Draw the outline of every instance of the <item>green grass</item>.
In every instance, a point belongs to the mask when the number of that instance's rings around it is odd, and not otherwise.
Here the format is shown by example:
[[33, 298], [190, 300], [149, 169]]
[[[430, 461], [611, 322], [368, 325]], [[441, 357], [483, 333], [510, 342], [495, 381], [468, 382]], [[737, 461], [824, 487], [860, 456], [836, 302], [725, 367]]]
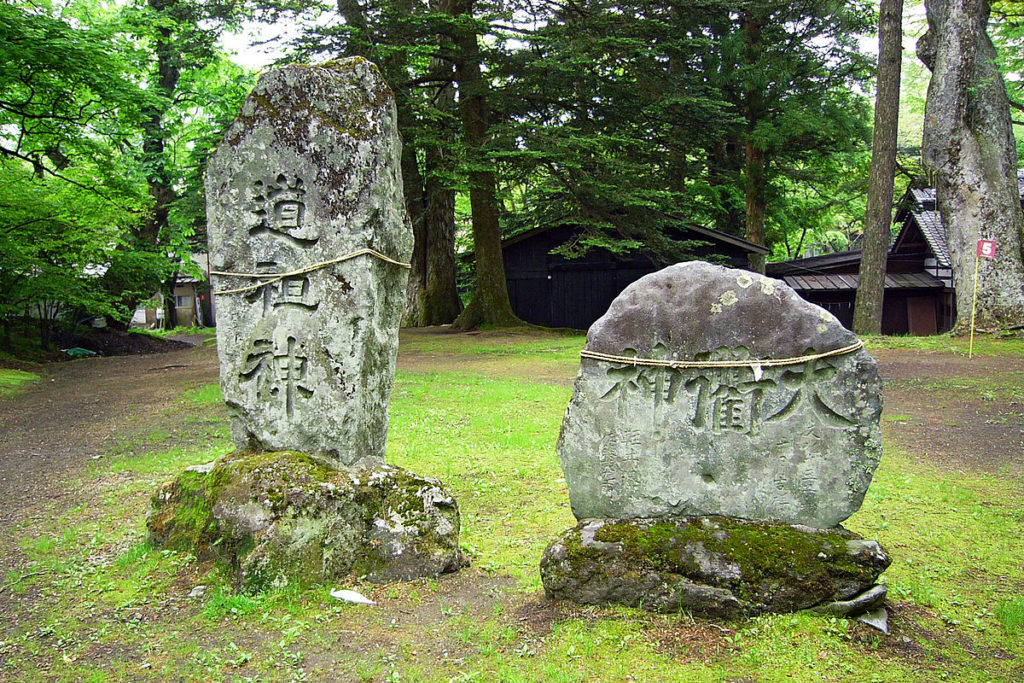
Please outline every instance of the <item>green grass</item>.
[[166, 338], [170, 336], [193, 335], [201, 335], [209, 337], [216, 337], [216, 327], [185, 327], [180, 326], [167, 330], [159, 329], [131, 328], [128, 332], [147, 335], [160, 338]]
[[540, 332], [528, 329], [511, 328], [499, 331], [467, 334], [439, 334], [425, 335], [415, 330], [403, 330], [401, 349], [407, 352], [448, 354], [452, 353], [507, 357], [512, 356], [528, 356], [535, 360], [541, 357], [570, 361], [578, 358], [578, 352], [583, 348], [585, 336], [578, 333]]
[[1016, 636], [1024, 634], [1024, 597], [1019, 596], [1002, 600], [996, 610], [995, 614], [1000, 624], [1006, 633], [1011, 636]]
[[[568, 506], [568, 490], [552, 447], [571, 389], [510, 378], [498, 380], [465, 373], [399, 373], [392, 397], [392, 415], [388, 452], [390, 461], [424, 475], [439, 478], [453, 488], [462, 509], [462, 541], [479, 567], [487, 571], [502, 571], [526, 586], [539, 589], [537, 562], [553, 531], [574, 525]], [[516, 500], [514, 513], [508, 501]]]
[[[846, 523], [850, 529], [881, 542], [894, 559], [885, 577], [895, 611], [892, 636], [885, 637], [850, 621], [804, 613], [768, 616], [732, 623], [695, 619], [686, 614], [659, 616], [632, 609], [552, 605], [543, 598], [537, 568], [544, 546], [574, 521], [554, 445], [571, 388], [529, 374], [538, 368], [557, 367], [565, 377], [574, 374], [581, 337], [503, 335], [488, 341], [487, 336], [414, 337], [402, 350], [455, 357], [441, 367], [399, 371], [392, 396], [388, 460], [445, 482], [460, 502], [463, 545], [474, 563], [458, 575], [389, 585], [349, 584], [380, 603], [375, 608], [340, 603], [327, 595], [335, 585], [302, 589], [287, 587], [258, 595], [238, 595], [230, 591], [228, 577], [188, 556], [155, 549], [147, 543], [143, 520], [153, 491], [187, 465], [205, 462], [231, 449], [216, 383], [183, 394], [174, 415], [186, 413], [187, 439], [168, 415], [150, 436], [121, 444], [96, 461], [74, 487], [75, 499], [58, 503], [17, 530], [18, 543], [29, 564], [2, 576], [14, 596], [12, 619], [0, 633], [0, 679], [27, 681], [211, 680], [590, 681], [1011, 681], [1024, 679], [1024, 555], [1020, 538], [1024, 513], [1024, 482], [1013, 478], [945, 471], [890, 443], [861, 510]], [[973, 395], [1005, 390], [1001, 379], [962, 378], [940, 390]], [[486, 373], [460, 361], [470, 357], [489, 358]], [[207, 585], [203, 598], [188, 598], [191, 588]], [[887, 424], [906, 421], [895, 411]], [[1012, 344], [997, 353], [1016, 354]]]
[[[968, 336], [953, 337], [947, 334], [924, 336], [864, 336], [868, 350], [877, 349], [903, 349], [925, 351], [947, 352], [968, 356], [970, 341]], [[973, 351], [975, 355], [985, 356], [1004, 355], [1024, 355], [1024, 337], [1007, 338], [989, 334], [975, 334]]]
[[19, 391], [24, 389], [26, 384], [35, 381], [39, 379], [39, 375], [25, 371], [10, 369], [4, 369], [0, 368], [0, 399], [10, 397], [16, 395]]
[[208, 384], [186, 392], [182, 396], [182, 400], [187, 402], [194, 406], [201, 407], [221, 406], [223, 402], [223, 397], [219, 383]]

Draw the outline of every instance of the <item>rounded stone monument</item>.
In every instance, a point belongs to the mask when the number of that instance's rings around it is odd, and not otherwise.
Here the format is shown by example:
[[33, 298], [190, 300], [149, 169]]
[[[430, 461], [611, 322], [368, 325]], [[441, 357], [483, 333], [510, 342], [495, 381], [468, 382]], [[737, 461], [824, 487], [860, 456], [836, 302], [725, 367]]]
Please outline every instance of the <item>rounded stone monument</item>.
[[[829, 601], [848, 600], [871, 587], [889, 560], [882, 551], [846, 553], [847, 545], [859, 539], [837, 525], [859, 509], [881, 455], [881, 384], [875, 362], [858, 339], [825, 310], [804, 300], [781, 281], [748, 272], [695, 261], [673, 265], [627, 286], [590, 330], [557, 446], [574, 514], [582, 523], [550, 546], [541, 564], [547, 594], [587, 602], [622, 602], [665, 611], [683, 607], [717, 616], [797, 609]], [[773, 601], [760, 593], [778, 595], [800, 594], [796, 602]]]

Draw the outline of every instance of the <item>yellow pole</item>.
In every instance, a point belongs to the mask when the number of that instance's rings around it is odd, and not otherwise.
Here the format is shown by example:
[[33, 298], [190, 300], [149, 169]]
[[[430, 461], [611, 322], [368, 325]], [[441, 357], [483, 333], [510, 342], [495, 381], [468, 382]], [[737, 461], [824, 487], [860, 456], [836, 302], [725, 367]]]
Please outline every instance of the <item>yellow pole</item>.
[[979, 257], [976, 252], [976, 265], [974, 277], [974, 287], [972, 304], [971, 325], [969, 348], [969, 359], [972, 359], [973, 355], [973, 346], [975, 326], [976, 303], [977, 299], [978, 279], [980, 260], [980, 256]]

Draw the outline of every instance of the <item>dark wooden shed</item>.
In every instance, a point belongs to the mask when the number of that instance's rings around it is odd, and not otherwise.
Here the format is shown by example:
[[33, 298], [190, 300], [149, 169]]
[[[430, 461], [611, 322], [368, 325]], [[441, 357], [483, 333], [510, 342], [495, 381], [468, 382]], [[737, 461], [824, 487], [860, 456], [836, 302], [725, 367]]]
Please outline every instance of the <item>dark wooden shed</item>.
[[[591, 249], [584, 257], [569, 259], [550, 252], [577, 237], [577, 228], [564, 225], [531, 230], [507, 239], [502, 244], [506, 277], [513, 310], [524, 321], [542, 326], [586, 329], [606, 311], [612, 301], [625, 287], [641, 277], [661, 269], [651, 252], [640, 250], [624, 256], [602, 249]], [[726, 233], [698, 226], [680, 226], [672, 236], [679, 240], [701, 241], [707, 244], [693, 250], [696, 257], [707, 259], [714, 257], [725, 265], [746, 268], [749, 253], [767, 254], [766, 248]]]
[[[955, 321], [956, 315], [949, 250], [940, 216], [936, 208], [934, 188], [913, 188], [901, 200], [894, 220], [901, 228], [888, 251], [881, 333], [927, 335], [949, 330]], [[853, 313], [861, 254], [860, 249], [776, 263], [768, 263], [768, 275], [781, 278], [804, 298], [829, 310], [848, 328], [852, 327]]]

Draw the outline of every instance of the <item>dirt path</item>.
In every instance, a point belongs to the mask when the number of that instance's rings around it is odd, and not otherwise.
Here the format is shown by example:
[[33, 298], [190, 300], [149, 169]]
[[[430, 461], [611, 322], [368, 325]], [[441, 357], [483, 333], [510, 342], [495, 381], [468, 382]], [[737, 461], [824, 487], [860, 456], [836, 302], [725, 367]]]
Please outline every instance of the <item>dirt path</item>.
[[[217, 359], [214, 347], [199, 347], [155, 355], [96, 358], [51, 365], [48, 376], [14, 398], [0, 400], [0, 534], [4, 538], [40, 503], [57, 501], [69, 495], [63, 484], [87, 463], [89, 457], [109, 450], [134, 435], [145, 435], [163, 422], [172, 434], [182, 421], [172, 410], [181, 392], [217, 381]], [[983, 470], [1024, 476], [1024, 374], [1024, 363], [1018, 357], [981, 357], [970, 361], [954, 354], [882, 349], [876, 353], [886, 385], [884, 429], [887, 439], [908, 451], [952, 470]], [[542, 381], [569, 383], [575, 369], [556, 364], [488, 356], [472, 357], [435, 350], [402, 352], [398, 365], [407, 371], [452, 369], [498, 375], [514, 374]], [[0, 549], [0, 562], [9, 565], [12, 560], [9, 547]]]
[[922, 460], [932, 462], [952, 471], [982, 471], [1024, 478], [1024, 359], [1012, 356], [980, 356], [970, 359], [962, 355], [947, 353], [883, 349], [874, 351], [885, 384], [884, 395], [883, 433], [888, 441]]
[[140, 356], [121, 356], [78, 360], [50, 365], [44, 378], [15, 397], [0, 400], [0, 517], [0, 533], [9, 529], [38, 503], [66, 495], [61, 483], [87, 463], [90, 456], [109, 450], [123, 439], [152, 430], [162, 420], [167, 420], [170, 431], [174, 429], [174, 416], [165, 416], [183, 391], [217, 380], [217, 360], [213, 347], [197, 347], [175, 352]]

